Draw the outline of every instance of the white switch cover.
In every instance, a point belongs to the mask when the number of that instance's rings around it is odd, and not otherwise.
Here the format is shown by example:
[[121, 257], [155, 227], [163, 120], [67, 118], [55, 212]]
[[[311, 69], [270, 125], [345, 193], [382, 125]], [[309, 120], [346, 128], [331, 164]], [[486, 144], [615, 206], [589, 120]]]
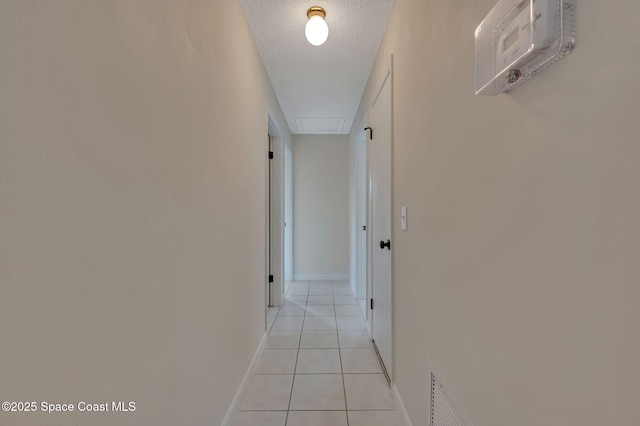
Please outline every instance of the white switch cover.
[[403, 231], [407, 231], [407, 208], [406, 206], [402, 206], [401, 209], [401, 228]]

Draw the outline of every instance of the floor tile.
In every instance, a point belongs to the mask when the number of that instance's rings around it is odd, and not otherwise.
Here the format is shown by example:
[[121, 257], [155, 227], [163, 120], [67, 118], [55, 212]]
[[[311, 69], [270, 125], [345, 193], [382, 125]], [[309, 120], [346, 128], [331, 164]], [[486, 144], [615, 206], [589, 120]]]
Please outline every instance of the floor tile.
[[299, 305], [306, 305], [307, 301], [307, 296], [296, 295], [288, 296], [289, 295], [285, 296], [286, 301]]
[[278, 311], [279, 311], [279, 307], [275, 306], [273, 306], [268, 308], [268, 315], [277, 315]]
[[[290, 304], [286, 304], [281, 307], [278, 313], [279, 316], [304, 316], [305, 312], [305, 307], [304, 305]], [[347, 306], [349, 305], [344, 305]]]
[[[277, 317], [273, 325], [272, 330], [301, 330], [304, 319], [304, 317], [299, 317], [291, 316], [289, 317], [285, 316]], [[343, 317], [346, 318], [352, 318], [350, 317]]]
[[[346, 410], [342, 374], [302, 374], [295, 376], [291, 398], [290, 410]], [[260, 376], [263, 377], [278, 377], [276, 376]]]
[[287, 418], [287, 411], [250, 411], [248, 412], [236, 412], [232, 426], [254, 426], [258, 425], [265, 426], [284, 426]]
[[257, 366], [254, 374], [293, 374], [295, 370], [298, 351], [298, 349], [265, 349]]
[[389, 387], [384, 374], [344, 374], [344, 382], [347, 400], [347, 406], [349, 410], [391, 410], [395, 408]]
[[343, 371], [345, 374], [350, 373], [383, 373], [378, 357], [374, 349], [340, 349]]
[[366, 349], [370, 348], [373, 349], [373, 343], [370, 338], [366, 330], [338, 330], [338, 334], [339, 344], [340, 348]]
[[336, 296], [349, 296], [353, 297], [354, 296], [351, 287], [338, 287], [333, 289], [333, 295]]
[[321, 287], [311, 287], [309, 290], [309, 295], [312, 296], [332, 296], [333, 294], [331, 287], [325, 286]]
[[334, 303], [337, 305], [357, 305], [357, 301], [356, 300], [353, 296], [343, 295], [334, 295]]
[[314, 330], [312, 331], [303, 331], [302, 336], [299, 347], [302, 348], [338, 348], [338, 343], [337, 332], [334, 330]]
[[247, 391], [240, 407], [240, 411], [256, 410], [254, 411], [275, 410], [287, 410], [291, 393], [291, 387], [294, 375], [253, 375], [250, 380]]
[[[304, 320], [304, 324], [303, 331], [316, 330], [336, 330], [336, 318], [332, 316], [307, 316]], [[343, 317], [346, 318], [352, 318], [350, 317]]]
[[349, 426], [404, 426], [396, 412], [397, 411], [349, 411], [348, 414]]
[[268, 322], [273, 323], [273, 322], [277, 316], [278, 312], [279, 312], [279, 308], [274, 308], [276, 309], [270, 309], [268, 313], [267, 314], [267, 318]]
[[274, 322], [275, 322], [275, 318], [268, 318], [267, 323], [267, 330], [271, 330]]
[[331, 305], [335, 302], [332, 296], [308, 296], [307, 304], [310, 305]]
[[288, 292], [285, 294], [288, 296], [294, 296], [301, 295], [305, 296], [308, 295], [309, 289], [308, 291], [308, 287], [306, 288], [290, 288]]
[[295, 369], [295, 374], [316, 373], [342, 373], [341, 369], [340, 354], [338, 349], [300, 349], [299, 352], [297, 365]]
[[335, 312], [336, 316], [355, 316], [362, 317], [362, 313], [359, 306], [355, 305], [336, 305], [335, 308]]
[[354, 297], [348, 281], [287, 282], [288, 291], [281, 307], [271, 307], [268, 313], [268, 321], [273, 324], [267, 342], [233, 425], [283, 426], [285, 421], [287, 426], [390, 426], [401, 425], [393, 403], [391, 393], [372, 343], [368, 335], [361, 307]]
[[347, 417], [345, 411], [291, 411], [288, 415], [286, 426], [347, 426]]
[[265, 348], [278, 348], [282, 349], [291, 348], [298, 348], [300, 340], [301, 332], [296, 330], [272, 330], [269, 334]]
[[334, 306], [335, 305], [306, 305], [306, 316], [334, 316], [336, 312]]
[[332, 281], [328, 280], [317, 280], [313, 281], [309, 281], [310, 287], [316, 287], [327, 286], [331, 287], [332, 283]]
[[[351, 316], [342, 316], [336, 317], [337, 325], [337, 329], [360, 329], [365, 330], [365, 324], [363, 320], [359, 317]], [[277, 324], [277, 321], [281, 318], [275, 320]], [[274, 323], [274, 328], [276, 325]]]

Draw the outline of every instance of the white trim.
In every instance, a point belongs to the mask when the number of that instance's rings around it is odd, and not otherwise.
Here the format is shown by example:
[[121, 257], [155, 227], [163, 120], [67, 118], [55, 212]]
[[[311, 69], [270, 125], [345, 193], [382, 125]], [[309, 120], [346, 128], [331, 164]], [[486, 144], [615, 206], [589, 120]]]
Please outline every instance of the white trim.
[[367, 298], [367, 238], [366, 229], [363, 231], [361, 227], [367, 225], [367, 150], [366, 131], [363, 131], [367, 121], [364, 118], [359, 127], [363, 129], [355, 141], [356, 171], [356, 209], [355, 213], [356, 231], [355, 251], [351, 254], [354, 256], [356, 264], [356, 282], [353, 284], [355, 297]]
[[330, 280], [334, 281], [343, 280], [349, 280], [349, 274], [315, 274], [317, 275], [311, 274], [299, 274], [294, 276], [294, 281], [303, 281]]
[[241, 404], [247, 389], [250, 379], [257, 367], [263, 351], [266, 345], [268, 334], [265, 332], [257, 349], [242, 381], [232, 401], [222, 422], [221, 426], [231, 426], [234, 418]]
[[284, 180], [284, 141], [282, 137], [277, 123], [269, 109], [268, 116], [268, 132], [271, 143], [270, 149], [274, 154], [273, 160], [269, 160], [268, 167], [271, 167], [271, 189], [270, 200], [271, 204], [270, 219], [271, 232], [270, 251], [271, 264], [269, 269], [274, 277], [274, 281], [272, 289], [271, 300], [272, 306], [280, 306], [284, 298]]
[[[376, 93], [367, 113], [367, 127], [375, 127], [370, 115], [387, 83], [390, 83], [390, 146], [389, 171], [390, 175], [389, 198], [390, 207], [389, 218], [390, 223], [389, 234], [390, 241], [394, 241], [394, 169], [393, 165], [394, 157], [394, 55], [391, 54], [388, 68]], [[370, 300], [373, 296], [374, 283], [373, 276], [373, 262], [375, 248], [378, 242], [373, 240], [374, 230], [374, 212], [375, 206], [372, 197], [373, 193], [374, 171], [372, 171], [371, 139], [369, 139], [366, 152], [368, 185], [367, 192], [367, 296], [366, 300]], [[393, 382], [395, 369], [394, 358], [395, 337], [394, 332], [394, 270], [395, 250], [391, 250], [390, 255], [390, 316], [389, 320], [390, 344], [389, 359], [385, 360], [389, 365], [385, 365], [386, 371], [391, 382]], [[373, 314], [369, 308], [367, 319], [367, 326], [370, 336], [374, 337], [375, 329]]]
[[293, 204], [293, 157], [291, 149], [285, 144], [284, 149], [284, 220], [286, 224], [284, 231], [284, 281], [292, 281], [293, 277]]
[[391, 390], [394, 401], [395, 402], [396, 410], [400, 417], [402, 422], [402, 426], [412, 426], [412, 423], [405, 408], [401, 398], [398, 390], [395, 384], [392, 384]]

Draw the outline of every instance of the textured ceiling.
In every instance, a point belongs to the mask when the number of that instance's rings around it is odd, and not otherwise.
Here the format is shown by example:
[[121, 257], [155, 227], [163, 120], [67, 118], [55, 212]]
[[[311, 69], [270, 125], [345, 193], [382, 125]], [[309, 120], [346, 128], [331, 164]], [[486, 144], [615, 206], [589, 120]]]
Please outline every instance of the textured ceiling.
[[[394, 0], [240, 0], [257, 46], [292, 133], [331, 134], [345, 134], [349, 132], [383, 34], [392, 5]], [[307, 21], [306, 12], [310, 6], [321, 6], [327, 11], [326, 21], [329, 27], [329, 36], [325, 44], [316, 48], [308, 43], [303, 32]], [[336, 130], [336, 123], [342, 123], [341, 128]]]

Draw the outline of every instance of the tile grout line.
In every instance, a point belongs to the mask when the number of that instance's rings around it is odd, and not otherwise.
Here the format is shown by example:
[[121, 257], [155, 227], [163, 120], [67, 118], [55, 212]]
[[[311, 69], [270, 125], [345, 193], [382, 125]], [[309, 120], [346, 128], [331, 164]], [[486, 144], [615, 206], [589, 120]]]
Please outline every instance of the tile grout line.
[[[293, 391], [295, 380], [298, 361], [300, 352], [300, 348], [302, 336], [302, 332], [304, 325], [304, 319], [306, 316], [306, 300], [305, 302], [305, 311], [303, 317], [303, 322], [300, 330], [300, 334], [297, 351], [296, 360], [294, 367], [291, 389], [288, 407], [287, 408], [287, 412], [285, 420], [285, 426], [288, 421], [291, 406], [291, 402], [293, 395]], [[308, 298], [308, 294], [309, 290], [307, 288], [307, 300]], [[286, 299], [286, 293], [285, 295], [285, 301]], [[287, 292], [288, 293], [289, 289]]]
[[347, 423], [347, 426], [349, 426], [348, 414], [348, 410], [346, 396], [346, 390], [344, 380], [344, 371], [342, 361], [341, 348], [337, 324], [337, 316], [335, 300], [335, 295], [333, 285], [333, 280], [331, 283], [331, 288], [333, 303], [334, 319], [336, 326], [335, 332], [338, 344], [338, 353], [340, 361], [340, 367], [344, 398], [345, 402], [345, 419]]
[[[336, 326], [336, 332], [338, 340], [338, 351], [340, 360], [341, 374], [343, 387], [343, 391], [345, 404], [345, 414], [347, 426], [349, 426], [348, 405], [347, 403], [346, 390], [343, 364], [342, 359], [341, 346], [338, 333], [337, 322], [337, 312], [335, 312], [335, 297], [334, 300], [334, 310]], [[333, 286], [333, 281], [331, 285]], [[333, 287], [332, 291], [333, 294]]]
[[[339, 331], [337, 323], [337, 316], [334, 290], [333, 286], [334, 282], [332, 281], [330, 286], [333, 303], [328, 306], [333, 306], [333, 314], [332, 316], [335, 322], [335, 333], [340, 363], [340, 372], [342, 380], [345, 403], [345, 413], [347, 426], [349, 426], [348, 407], [347, 402], [343, 363], [341, 351], [342, 347], [340, 342]], [[296, 376], [303, 373], [297, 373], [297, 368], [301, 347], [301, 342], [303, 335], [306, 319], [312, 317], [307, 315], [309, 304], [309, 299], [311, 287], [311, 283], [309, 283], [305, 302], [302, 325], [298, 342], [296, 361], [294, 368], [294, 371], [292, 385], [286, 417], [286, 422], [288, 422], [290, 411], [291, 413], [291, 403], [293, 395], [293, 386]], [[305, 411], [335, 411], [333, 410], [302, 410]], [[279, 308], [276, 318], [280, 316], [280, 310]], [[290, 285], [287, 293], [291, 287]]]

